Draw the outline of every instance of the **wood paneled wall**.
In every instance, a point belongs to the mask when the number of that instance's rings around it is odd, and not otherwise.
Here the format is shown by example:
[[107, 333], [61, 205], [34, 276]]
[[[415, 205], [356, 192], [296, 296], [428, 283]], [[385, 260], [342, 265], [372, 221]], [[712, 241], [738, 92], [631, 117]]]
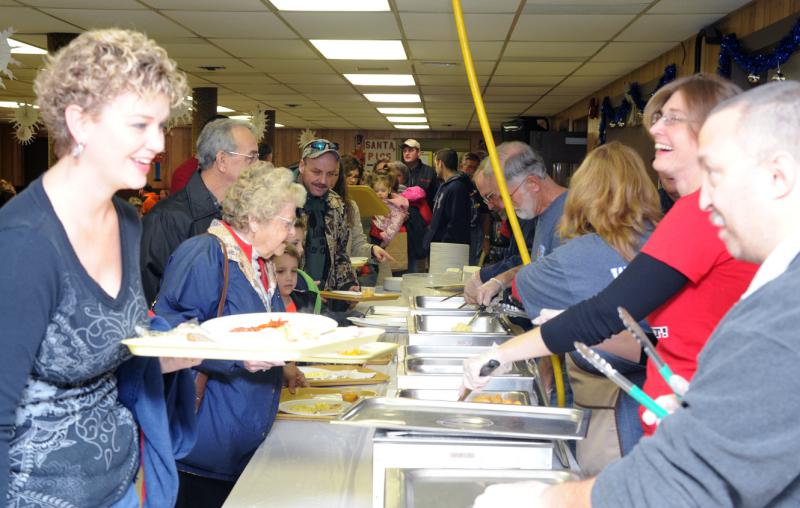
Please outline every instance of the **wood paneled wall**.
[[19, 187], [25, 185], [23, 171], [22, 146], [16, 140], [13, 125], [9, 123], [2, 123], [0, 126], [0, 178], [7, 180], [12, 184]]
[[[691, 75], [694, 71], [695, 35], [666, 53], [606, 86], [557, 115], [554, 123], [557, 129], [566, 121], [587, 117], [589, 99], [594, 97], [601, 101], [606, 95], [613, 98], [622, 96], [630, 82], [647, 83], [661, 77], [667, 65], [676, 64], [678, 77]], [[716, 24], [723, 34], [734, 33], [740, 38], [767, 27], [790, 16], [796, 16], [800, 11], [800, 0], [757, 0], [726, 16]], [[704, 45], [701, 60], [701, 71], [715, 74], [719, 55], [719, 46]], [[588, 150], [597, 146], [599, 133], [599, 120], [589, 120], [587, 146]]]

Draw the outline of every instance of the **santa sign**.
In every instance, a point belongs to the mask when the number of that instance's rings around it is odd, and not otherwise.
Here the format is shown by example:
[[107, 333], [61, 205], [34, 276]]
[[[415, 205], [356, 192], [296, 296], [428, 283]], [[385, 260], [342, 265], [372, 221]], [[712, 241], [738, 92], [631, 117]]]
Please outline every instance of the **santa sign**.
[[364, 142], [365, 162], [365, 168], [372, 168], [378, 160], [383, 159], [390, 161], [397, 159], [397, 149], [395, 140], [385, 139], [368, 139]]

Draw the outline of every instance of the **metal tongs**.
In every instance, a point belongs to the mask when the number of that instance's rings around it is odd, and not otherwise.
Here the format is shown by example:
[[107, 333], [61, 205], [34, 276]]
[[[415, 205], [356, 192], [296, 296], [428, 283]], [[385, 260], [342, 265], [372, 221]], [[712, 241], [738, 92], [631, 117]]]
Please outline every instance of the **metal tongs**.
[[660, 419], [665, 418], [669, 413], [638, 387], [621, 374], [596, 352], [586, 345], [576, 341], [574, 345], [577, 351], [589, 362], [609, 379], [620, 387], [624, 391], [647, 409], [653, 413]]
[[664, 379], [678, 398], [682, 400], [682, 394], [673, 388], [672, 381], [674, 374], [670, 367], [660, 356], [642, 328], [629, 313], [624, 307], [618, 307], [618, 312], [619, 316], [626, 328], [633, 336], [642, 347], [646, 354], [653, 362], [660, 374]]

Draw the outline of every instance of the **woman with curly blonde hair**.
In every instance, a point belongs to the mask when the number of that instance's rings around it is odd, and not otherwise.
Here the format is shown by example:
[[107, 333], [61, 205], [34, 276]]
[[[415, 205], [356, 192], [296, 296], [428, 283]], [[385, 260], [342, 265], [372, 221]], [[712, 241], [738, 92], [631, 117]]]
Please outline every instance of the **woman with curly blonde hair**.
[[[219, 316], [261, 312], [285, 312], [285, 306], [277, 286], [278, 280], [271, 257], [283, 255], [286, 244], [294, 239], [296, 209], [302, 207], [306, 198], [305, 188], [295, 182], [290, 170], [259, 161], [243, 171], [237, 180], [228, 190], [222, 205], [222, 220], [213, 220], [206, 235], [196, 236], [185, 241], [176, 249], [166, 267], [154, 311], [174, 326], [192, 318], [202, 322]], [[301, 372], [292, 364], [244, 361], [206, 360], [196, 367], [198, 382], [197, 442], [189, 454], [178, 461], [180, 488], [176, 508], [221, 507], [252, 455], [268, 433], [276, 416], [281, 388], [285, 378], [292, 392], [296, 384], [305, 384]]]
[[[0, 256], [6, 267], [0, 274], [0, 323], [5, 351], [0, 360], [0, 500], [11, 506], [86, 506], [139, 507], [133, 478], [143, 463], [148, 493], [144, 506], [167, 505], [173, 501], [178, 487], [173, 455], [183, 453], [193, 438], [191, 375], [181, 368], [197, 362], [133, 358], [120, 340], [138, 335], [134, 327], [148, 324], [147, 309], [141, 286], [139, 263], [140, 226], [136, 210], [115, 196], [118, 190], [144, 187], [152, 160], [164, 149], [164, 125], [173, 107], [189, 93], [185, 76], [154, 41], [139, 32], [113, 29], [84, 32], [50, 58], [34, 80], [37, 102], [59, 161], [0, 211]], [[165, 388], [171, 407], [165, 404]], [[168, 423], [167, 412], [176, 417]]]

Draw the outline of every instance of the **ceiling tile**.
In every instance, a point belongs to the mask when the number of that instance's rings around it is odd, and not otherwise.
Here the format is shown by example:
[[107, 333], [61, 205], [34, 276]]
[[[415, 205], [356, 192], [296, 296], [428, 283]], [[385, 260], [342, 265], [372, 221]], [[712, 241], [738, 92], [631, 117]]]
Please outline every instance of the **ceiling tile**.
[[[465, 74], [460, 75], [441, 75], [417, 74], [415, 78], [419, 85], [435, 85], [439, 86], [452, 85], [457, 85], [468, 86], [467, 78]], [[477, 80], [479, 85], [483, 86], [488, 82], [489, 76], [483, 75], [478, 75]]]
[[518, 75], [532, 76], [541, 75], [545, 76], [560, 75], [566, 75], [575, 70], [581, 64], [578, 62], [508, 62], [504, 61], [499, 64], [495, 75]]
[[325, 73], [309, 73], [303, 74], [299, 73], [293, 74], [294, 73], [273, 72], [269, 75], [276, 80], [288, 84], [300, 84], [312, 82], [319, 84], [343, 84], [347, 82], [339, 75], [331, 72]]
[[255, 40], [247, 38], [241, 39], [211, 39], [212, 43], [240, 58], [255, 58], [270, 55], [276, 59], [313, 59], [318, 58], [317, 54], [303, 41], [299, 39], [284, 40], [280, 39], [260, 40]]
[[323, 60], [286, 60], [264, 59], [256, 59], [248, 58], [244, 61], [253, 66], [255, 69], [270, 73], [272, 72], [281, 73], [308, 73], [310, 79], [313, 79], [313, 74], [317, 72], [324, 73], [330, 73], [330, 68]]
[[571, 76], [562, 82], [563, 86], [574, 87], [590, 87], [597, 90], [603, 87], [616, 79], [616, 77], [610, 76]]
[[291, 39], [296, 36], [288, 27], [273, 14], [268, 12], [227, 12], [223, 14], [219, 12], [203, 12], [192, 10], [185, 11], [161, 11], [166, 15], [185, 26], [203, 36], [211, 38], [232, 38], [273, 39]]
[[602, 47], [603, 42], [518, 42], [510, 41], [503, 55], [505, 60], [511, 57], [532, 58], [540, 57], [557, 58], [563, 58], [586, 57], [591, 56]]
[[713, 23], [723, 16], [722, 14], [697, 14], [693, 15], [665, 14], [645, 15], [638, 19], [614, 40], [619, 41], [665, 41], [680, 42], [697, 33], [700, 29]]
[[106, 0], [25, 0], [25, 4], [35, 7], [46, 8], [69, 8], [92, 9], [100, 9], [104, 10], [113, 9], [148, 9], [135, 0], [115, 0], [113, 3]]
[[555, 85], [564, 79], [564, 76], [529, 76], [507, 75], [493, 76], [491, 84], [512, 85], [541, 86]]
[[[66, 22], [58, 20], [51, 16], [31, 8], [19, 7], [0, 7], [0, 19], [7, 20], [13, 20], [14, 31], [22, 34], [27, 33], [65, 32], [67, 33], [80, 31], [78, 27]], [[4, 29], [7, 22], [2, 22]]]
[[376, 39], [380, 40], [393, 39], [400, 39], [400, 34], [393, 12], [371, 12], [367, 13], [341, 12], [328, 12], [324, 13], [308, 12], [284, 12], [280, 14], [286, 21], [290, 25], [303, 36], [309, 39]]
[[611, 42], [590, 60], [593, 62], [621, 62], [630, 61], [643, 63], [652, 60], [673, 48], [676, 44], [672, 42], [639, 42], [635, 44], [616, 42]]
[[239, 93], [250, 95], [256, 98], [256, 94], [262, 95], [275, 94], [287, 94], [298, 93], [288, 86], [277, 84], [251, 83], [238, 83], [236, 84], [227, 84], [226, 88]]
[[469, 89], [466, 81], [463, 86], [443, 86], [429, 85], [421, 86], [420, 88], [423, 94], [458, 94], [469, 93]]
[[377, 73], [400, 74], [408, 74], [412, 72], [411, 62], [405, 61], [394, 61], [372, 60], [367, 61], [349, 60], [329, 60], [330, 65], [337, 71], [341, 73]]
[[[417, 60], [445, 60], [462, 61], [462, 57], [460, 46], [452, 41], [433, 41], [412, 40], [408, 41], [410, 53], [409, 58]], [[470, 52], [474, 60], [493, 60], [497, 58], [502, 48], [503, 43], [499, 41], [480, 41], [474, 42], [470, 41]]]
[[225, 0], [223, 3], [218, 0], [140, 0], [144, 3], [154, 8], [168, 10], [173, 9], [178, 10], [201, 11], [265, 11], [267, 10], [261, 1], [257, 0]]
[[43, 11], [53, 16], [87, 29], [98, 28], [104, 28], [114, 26], [142, 31], [152, 37], [164, 36], [179, 37], [185, 37], [194, 35], [183, 28], [153, 11], [143, 10], [99, 10], [67, 9], [43, 9]]
[[619, 1], [599, 0], [572, 0], [561, 2], [553, 0], [536, 0], [527, 2], [523, 11], [524, 14], [536, 14], [540, 15], [555, 14], [598, 14], [602, 15], [617, 14], [638, 14], [645, 10], [652, 2], [636, 2], [624, 0]]
[[[515, 13], [520, 0], [493, 0], [489, 2], [485, 0], [462, 0], [461, 5], [463, 13]], [[453, 13], [452, 2], [442, 1], [419, 0], [396, 0], [399, 12], [438, 13]]]
[[430, 103], [439, 102], [458, 102], [460, 101], [465, 102], [472, 103], [471, 96], [467, 93], [463, 94], [428, 94], [424, 96], [425, 102], [426, 104]]
[[654, 14], [693, 14], [716, 13], [724, 14], [729, 13], [751, 2], [753, 0], [705, 0], [701, 1], [691, 0], [661, 0], [647, 13]]
[[[441, 62], [435, 61], [420, 61], [418, 60], [413, 62], [416, 73], [421, 74], [459, 75], [467, 77], [463, 66], [460, 62], [455, 65], [441, 65]], [[495, 61], [474, 61], [473, 64], [475, 71], [478, 75], [489, 75], [495, 67]]]
[[175, 59], [181, 68], [189, 71], [199, 73], [206, 70], [200, 67], [202, 66], [225, 67], [221, 70], [236, 73], [253, 71], [253, 69], [242, 61], [231, 58], [215, 58], [209, 57], [207, 58], [177, 58]]
[[511, 40], [516, 41], [608, 41], [628, 23], [634, 19], [634, 15], [522, 15], [512, 35]]
[[230, 58], [230, 55], [199, 38], [188, 38], [181, 40], [184, 42], [158, 42], [168, 53], [171, 58], [175, 59], [183, 57], [204, 58], [215, 58], [224, 57]]
[[641, 66], [641, 62], [603, 62], [601, 63], [588, 63], [584, 65], [573, 74], [575, 76], [606, 76], [619, 77], [630, 72], [635, 69]]
[[530, 86], [526, 87], [520, 86], [504, 86], [493, 84], [488, 89], [486, 93], [498, 95], [541, 95], [546, 93], [553, 87], [547, 86]]
[[[444, 14], [432, 14], [400, 13], [407, 39], [428, 40], [443, 40], [458, 41], [455, 24], [452, 15]], [[504, 41], [514, 18], [513, 14], [465, 14], [464, 17], [469, 41]]]
[[358, 95], [358, 93], [352, 86], [343, 84], [341, 85], [331, 85], [321, 84], [312, 79], [305, 83], [293, 85], [293, 88], [301, 93], [314, 95], [319, 94], [354, 94]]

